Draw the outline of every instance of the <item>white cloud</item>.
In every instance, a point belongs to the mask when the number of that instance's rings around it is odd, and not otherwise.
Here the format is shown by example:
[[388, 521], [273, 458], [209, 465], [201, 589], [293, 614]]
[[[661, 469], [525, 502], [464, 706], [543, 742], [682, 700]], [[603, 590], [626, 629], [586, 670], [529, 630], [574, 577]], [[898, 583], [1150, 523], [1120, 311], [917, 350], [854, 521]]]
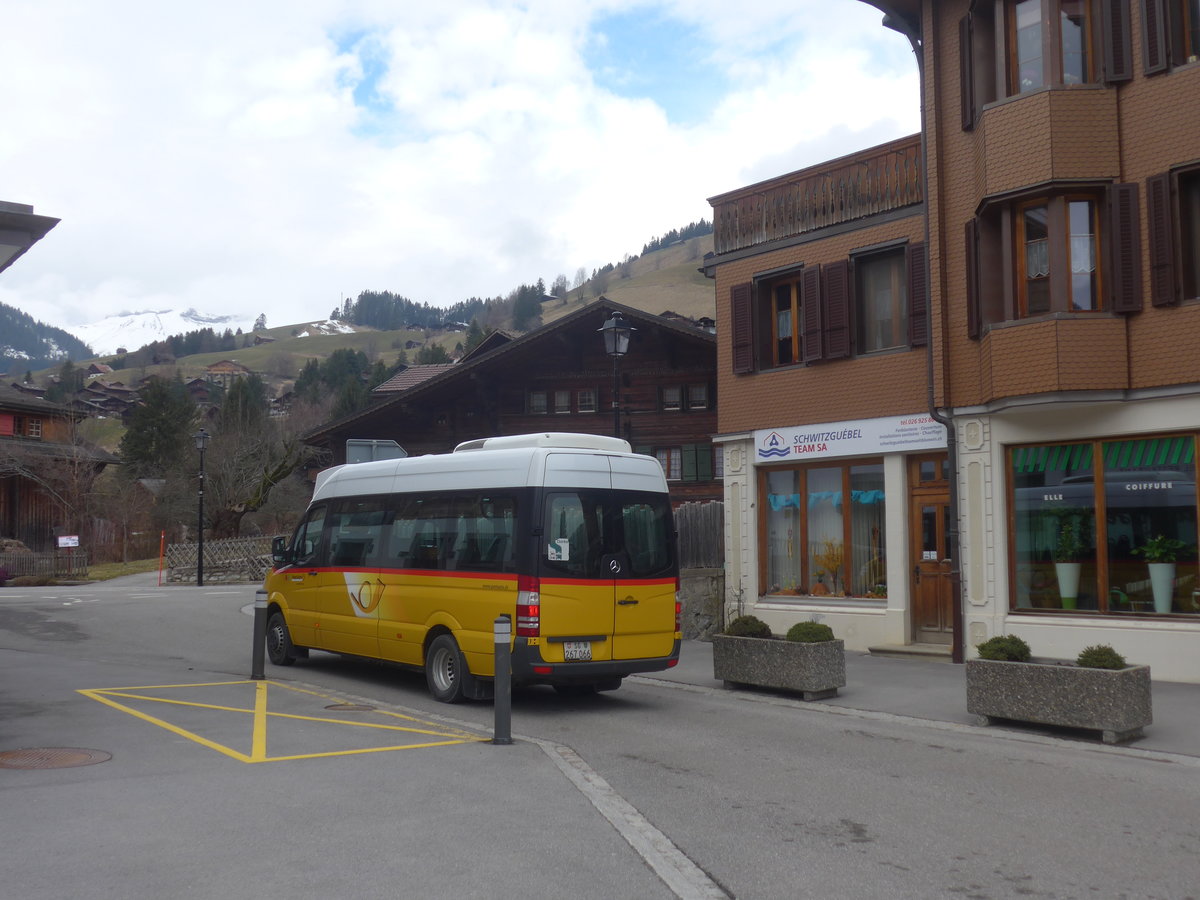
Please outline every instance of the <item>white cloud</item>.
[[[0, 32], [0, 75], [21, 88], [7, 95], [0, 135], [0, 200], [28, 203], [63, 222], [0, 279], [0, 301], [64, 327], [126, 308], [194, 308], [208, 313], [265, 312], [274, 324], [323, 317], [343, 297], [382, 288], [437, 305], [505, 293], [518, 284], [619, 260], [654, 235], [711, 213], [705, 197], [917, 130], [916, 66], [903, 38], [882, 28], [878, 11], [857, 0], [765, 0], [735, 6], [714, 1], [461, 0], [420, 5], [368, 0], [219, 0], [198, 6], [143, 0], [14, 0]], [[697, 39], [712, 75], [703, 120], [675, 124], [658, 98], [615, 95], [586, 67], [584, 50], [600, 38], [591, 26], [613, 12], [653, 15], [656, 29], [679, 27]], [[374, 92], [366, 100], [354, 90], [364, 77]]]

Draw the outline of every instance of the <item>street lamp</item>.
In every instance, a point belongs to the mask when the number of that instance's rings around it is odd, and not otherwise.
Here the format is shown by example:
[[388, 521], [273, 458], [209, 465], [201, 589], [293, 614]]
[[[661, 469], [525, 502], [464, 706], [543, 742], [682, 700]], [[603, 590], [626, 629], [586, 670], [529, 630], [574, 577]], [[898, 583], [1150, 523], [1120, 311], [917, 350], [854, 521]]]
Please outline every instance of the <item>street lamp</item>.
[[606, 353], [613, 358], [613, 435], [620, 438], [620, 410], [619, 393], [620, 389], [619, 374], [620, 358], [627, 354], [631, 335], [636, 329], [627, 322], [619, 312], [614, 312], [598, 331], [603, 333]]
[[199, 453], [198, 513], [198, 543], [197, 566], [197, 587], [203, 587], [204, 531], [204, 482], [205, 476], [204, 453], [210, 439], [210, 434], [202, 427], [194, 436], [194, 444]]

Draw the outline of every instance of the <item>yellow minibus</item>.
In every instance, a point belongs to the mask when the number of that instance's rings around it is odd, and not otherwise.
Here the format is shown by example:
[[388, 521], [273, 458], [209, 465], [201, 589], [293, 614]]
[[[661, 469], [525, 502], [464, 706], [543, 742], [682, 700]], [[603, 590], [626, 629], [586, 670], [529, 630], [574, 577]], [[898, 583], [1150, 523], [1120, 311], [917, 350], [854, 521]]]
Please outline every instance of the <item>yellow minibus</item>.
[[549, 685], [564, 694], [616, 690], [627, 674], [668, 669], [678, 662], [681, 635], [675, 531], [665, 476], [656, 458], [633, 453], [625, 440], [587, 434], [543, 433], [487, 438], [460, 444], [452, 453], [342, 465], [319, 473], [311, 504], [291, 539], [276, 538], [273, 567], [264, 584], [268, 597], [267, 654], [274, 665], [290, 665], [313, 649], [386, 660], [424, 670], [431, 695], [444, 703], [491, 697], [494, 669], [494, 621], [503, 613], [512, 619], [512, 683]]

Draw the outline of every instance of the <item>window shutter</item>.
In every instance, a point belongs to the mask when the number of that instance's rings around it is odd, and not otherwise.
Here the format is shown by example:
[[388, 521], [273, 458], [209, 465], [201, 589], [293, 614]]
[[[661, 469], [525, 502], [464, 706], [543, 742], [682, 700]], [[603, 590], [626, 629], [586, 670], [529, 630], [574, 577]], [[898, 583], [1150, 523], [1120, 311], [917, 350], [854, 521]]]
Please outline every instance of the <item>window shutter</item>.
[[652, 457], [656, 457], [654, 447], [643, 445], [635, 448], [634, 451], [635, 453]]
[[972, 130], [975, 123], [975, 95], [973, 39], [973, 27], [972, 14], [970, 12], [960, 20], [959, 34], [961, 126], [964, 131]]
[[1103, 0], [1102, 20], [1104, 56], [1105, 80], [1109, 83], [1128, 81], [1132, 78], [1132, 72], [1129, 0]]
[[0, 435], [5, 436], [13, 436], [15, 432], [14, 429], [14, 415], [6, 413], [0, 413]]
[[980, 278], [978, 258], [978, 219], [972, 218], [966, 222], [965, 233], [966, 283], [967, 317], [967, 332], [970, 339], [978, 340], [981, 336], [981, 303]]
[[731, 323], [733, 371], [736, 375], [752, 372], [754, 364], [753, 343], [753, 323], [752, 308], [753, 286], [750, 282], [733, 286], [731, 290]]
[[713, 454], [712, 445], [708, 443], [696, 444], [696, 479], [699, 481], [709, 481], [713, 480]]
[[1112, 310], [1116, 312], [1136, 312], [1142, 309], [1142, 292], [1141, 247], [1139, 219], [1138, 184], [1113, 184], [1109, 191], [1109, 225], [1111, 258], [1110, 277]]
[[698, 445], [694, 444], [686, 444], [682, 446], [681, 460], [682, 458], [682, 475], [681, 480], [686, 481], [697, 481], [697, 451]]
[[928, 279], [928, 262], [924, 243], [917, 243], [907, 246], [906, 262], [907, 266], [908, 338], [911, 347], [926, 346], [929, 340], [929, 327], [926, 298]]
[[824, 334], [824, 342], [825, 358], [830, 359], [844, 358], [850, 356], [850, 318], [849, 263], [845, 260], [823, 266]]
[[1169, 173], [1147, 178], [1147, 210], [1149, 246], [1151, 301], [1154, 306], [1167, 306], [1176, 303], [1175, 290], [1174, 253]]
[[1144, 71], [1147, 76], [1166, 71], [1169, 59], [1169, 49], [1166, 30], [1167, 13], [1166, 6], [1167, 0], [1141, 0], [1141, 10], [1142, 14]]
[[803, 342], [803, 355], [805, 363], [823, 359], [822, 337], [823, 319], [821, 300], [821, 285], [820, 266], [813, 265], [804, 269], [802, 273], [802, 317], [804, 325]]

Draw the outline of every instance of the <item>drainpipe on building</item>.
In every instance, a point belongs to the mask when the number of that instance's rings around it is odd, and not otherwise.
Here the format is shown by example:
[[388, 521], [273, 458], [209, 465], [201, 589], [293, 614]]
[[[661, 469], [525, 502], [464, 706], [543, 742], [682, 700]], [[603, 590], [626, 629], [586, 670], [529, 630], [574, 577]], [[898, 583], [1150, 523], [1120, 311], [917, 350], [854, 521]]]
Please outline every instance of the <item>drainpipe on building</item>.
[[[965, 661], [965, 633], [960, 552], [958, 468], [957, 438], [952, 414], [943, 413], [936, 405], [934, 384], [933, 325], [931, 287], [933, 279], [932, 267], [927, 263], [924, 302], [929, 333], [927, 341], [927, 377], [928, 411], [932, 419], [946, 427], [949, 475], [949, 526], [946, 538], [949, 557], [952, 601], [952, 663], [961, 664]], [[924, 237], [927, 257], [931, 249], [929, 194], [925, 70], [920, 26], [897, 14], [887, 13], [882, 24], [907, 38], [914, 53], [918, 67], [921, 123], [922, 194], [925, 207], [924, 220]]]

